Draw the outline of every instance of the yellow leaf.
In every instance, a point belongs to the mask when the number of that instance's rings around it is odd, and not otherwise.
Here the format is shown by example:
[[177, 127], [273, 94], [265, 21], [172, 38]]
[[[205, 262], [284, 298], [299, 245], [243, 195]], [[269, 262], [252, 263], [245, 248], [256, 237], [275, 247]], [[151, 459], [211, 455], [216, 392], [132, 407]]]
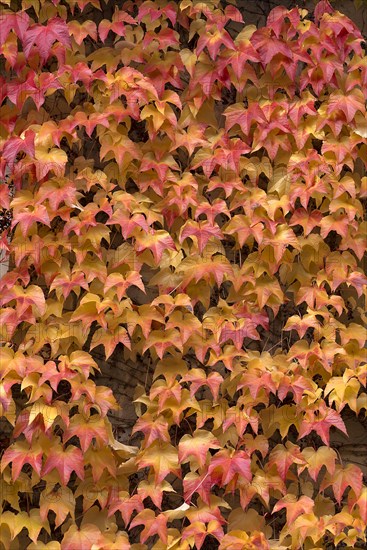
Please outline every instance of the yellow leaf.
[[64, 175], [65, 166], [68, 160], [67, 155], [62, 149], [54, 148], [49, 150], [46, 148], [37, 147], [35, 151], [36, 164], [36, 173], [37, 179], [42, 179], [52, 170], [56, 177], [60, 177]]
[[171, 444], [158, 441], [156, 441], [146, 449], [141, 451], [137, 458], [137, 462], [140, 469], [143, 468], [149, 467], [153, 468], [156, 483], [160, 483], [169, 473], [173, 473], [177, 476], [180, 476], [180, 471], [177, 451]]
[[229, 513], [228, 522], [228, 530], [231, 531], [241, 530], [250, 533], [255, 530], [260, 531], [264, 531], [265, 527], [265, 521], [264, 516], [260, 516], [260, 515], [255, 509], [250, 509], [246, 512], [241, 508], [236, 508]]

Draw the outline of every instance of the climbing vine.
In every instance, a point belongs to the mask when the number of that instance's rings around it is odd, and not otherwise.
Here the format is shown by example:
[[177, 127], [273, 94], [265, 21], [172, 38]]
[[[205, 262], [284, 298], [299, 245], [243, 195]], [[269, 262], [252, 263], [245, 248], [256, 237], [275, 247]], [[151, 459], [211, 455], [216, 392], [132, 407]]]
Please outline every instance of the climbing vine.
[[[272, 549], [363, 548], [366, 540], [367, 488], [360, 465], [344, 461], [332, 444], [333, 433], [348, 435], [346, 413], [366, 422], [366, 278], [365, 274], [367, 173], [367, 60], [363, 38], [354, 23], [324, 0], [310, 13], [303, 9], [275, 7], [263, 28], [247, 25], [235, 5], [197, 1], [2, 0], [0, 22], [0, 247], [11, 265], [0, 281], [0, 416], [9, 436], [2, 439], [0, 545], [1, 549], [106, 550]], [[100, 384], [97, 352], [111, 362], [120, 358], [147, 365], [146, 383], [135, 389], [136, 421], [129, 446], [116, 440], [108, 412], [124, 417], [111, 389]]]

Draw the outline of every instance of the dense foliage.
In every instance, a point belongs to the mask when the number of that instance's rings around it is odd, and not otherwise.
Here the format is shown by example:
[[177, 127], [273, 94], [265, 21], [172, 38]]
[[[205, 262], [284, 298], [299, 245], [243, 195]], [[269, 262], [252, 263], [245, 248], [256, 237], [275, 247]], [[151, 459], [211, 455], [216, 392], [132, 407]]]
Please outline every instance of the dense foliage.
[[[11, 437], [2, 439], [0, 547], [4, 549], [95, 550], [219, 548], [223, 550], [363, 547], [367, 520], [367, 490], [359, 465], [344, 462], [329, 440], [338, 431], [347, 435], [345, 411], [364, 421], [367, 404], [364, 296], [367, 282], [363, 269], [366, 232], [364, 209], [367, 193], [367, 60], [362, 35], [353, 23], [323, 0], [312, 13], [299, 9], [274, 8], [264, 28], [245, 25], [237, 8], [213, 0], [99, 2], [94, 0], [1, 1], [0, 164], [1, 247], [10, 260], [10, 269], [0, 282], [0, 403], [3, 426], [11, 426]], [[147, 366], [146, 386], [136, 388], [135, 446], [117, 442], [107, 414], [118, 406], [110, 388], [99, 385], [95, 349], [112, 361], [119, 356]]]

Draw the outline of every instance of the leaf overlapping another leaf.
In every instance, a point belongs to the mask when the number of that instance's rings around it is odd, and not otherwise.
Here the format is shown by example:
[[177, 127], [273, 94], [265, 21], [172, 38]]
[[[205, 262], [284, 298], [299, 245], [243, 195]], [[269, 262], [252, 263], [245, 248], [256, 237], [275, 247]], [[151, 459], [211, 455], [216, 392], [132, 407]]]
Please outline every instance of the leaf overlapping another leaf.
[[[337, 441], [352, 443], [351, 417], [361, 424], [366, 413], [366, 276], [365, 272], [367, 179], [366, 106], [367, 66], [362, 34], [350, 19], [322, 0], [311, 14], [304, 9], [275, 7], [262, 28], [245, 24], [240, 10], [223, 2], [144, 0], [117, 3], [80, 0], [39, 2], [22, 0], [17, 5], [5, 0], [0, 17], [0, 205], [11, 221], [1, 231], [0, 247], [9, 258], [10, 270], [0, 280], [0, 415], [7, 434], [1, 440], [1, 549], [118, 550], [217, 548], [221, 549], [322, 548], [341, 543], [353, 548], [365, 543], [366, 490], [364, 465], [346, 459]], [[136, 407], [135, 425], [124, 437], [133, 438], [134, 446], [115, 440], [128, 410], [101, 381], [107, 367], [123, 364], [132, 380], [142, 366], [144, 381], [126, 396]]]

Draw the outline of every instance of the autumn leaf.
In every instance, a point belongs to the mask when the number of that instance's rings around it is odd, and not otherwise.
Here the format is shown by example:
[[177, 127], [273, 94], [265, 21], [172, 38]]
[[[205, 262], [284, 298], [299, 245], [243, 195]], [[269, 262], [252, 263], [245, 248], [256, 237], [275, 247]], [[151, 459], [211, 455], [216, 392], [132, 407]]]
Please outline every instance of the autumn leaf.
[[312, 512], [314, 508], [314, 500], [307, 496], [303, 495], [297, 500], [296, 496], [292, 494], [288, 494], [278, 501], [275, 505], [273, 509], [273, 513], [278, 511], [283, 508], [286, 508], [287, 514], [287, 523], [291, 525], [297, 517], [303, 514], [307, 514]]
[[141, 540], [143, 544], [148, 538], [157, 534], [164, 544], [168, 543], [167, 542], [167, 516], [163, 513], [161, 513], [156, 516], [152, 510], [146, 509], [136, 515], [130, 524], [132, 528], [133, 527], [144, 524], [144, 528], [141, 535]]
[[42, 60], [44, 62], [48, 59], [52, 44], [57, 40], [66, 47], [70, 47], [71, 44], [67, 25], [66, 25], [65, 21], [57, 17], [49, 19], [46, 26], [36, 24], [28, 28], [28, 29], [24, 34], [22, 40], [23, 50], [27, 59], [31, 52], [32, 46], [35, 44]]
[[294, 445], [288, 440], [285, 445], [286, 446], [278, 444], [270, 453], [268, 463], [270, 467], [274, 465], [278, 471], [282, 479], [285, 480], [289, 469], [293, 464], [305, 464], [306, 462], [305, 458], [302, 455], [300, 450], [298, 446]]
[[155, 308], [148, 304], [146, 304], [139, 307], [137, 311], [126, 311], [126, 319], [130, 336], [133, 334], [136, 327], [139, 326], [145, 338], [149, 338], [148, 337], [151, 331], [152, 323], [155, 321], [163, 325], [163, 319], [162, 313]]
[[16, 441], [13, 445], [6, 449], [1, 459], [1, 471], [3, 471], [6, 466], [11, 463], [12, 465], [12, 479], [15, 481], [19, 476], [24, 464], [30, 464], [39, 476], [41, 473], [43, 450], [39, 444], [31, 444], [26, 441]]
[[90, 446], [84, 455], [85, 462], [90, 464], [92, 472], [93, 480], [94, 482], [98, 482], [103, 474], [104, 470], [107, 470], [112, 477], [116, 477], [116, 465], [113, 453], [109, 447], [97, 448]]
[[0, 41], [0, 45], [3, 46], [10, 32], [13, 30], [18, 38], [23, 39], [24, 35], [28, 28], [30, 23], [30, 19], [28, 14], [24, 11], [19, 12], [5, 12], [0, 15], [0, 20], [2, 27], [2, 32]]
[[143, 510], [144, 508], [141, 496], [137, 494], [135, 494], [129, 498], [129, 494], [125, 491], [119, 491], [117, 495], [115, 493], [109, 507], [109, 516], [113, 515], [118, 510], [119, 510], [124, 521], [126, 526], [130, 523], [132, 513], [135, 511], [139, 512]]
[[72, 290], [77, 294], [79, 293], [81, 288], [88, 290], [89, 288], [83, 273], [79, 272], [70, 274], [65, 272], [61, 273], [54, 278], [50, 286], [50, 293], [52, 290], [56, 290], [56, 294], [59, 298], [62, 294], [65, 300], [69, 295]]
[[117, 296], [120, 301], [125, 294], [128, 288], [133, 285], [137, 287], [145, 293], [145, 288], [140, 274], [136, 271], [131, 271], [125, 276], [119, 273], [112, 273], [107, 276], [104, 287], [105, 294], [109, 289], [114, 288], [116, 291]]
[[219, 540], [223, 537], [223, 530], [218, 520], [214, 519], [206, 523], [199, 521], [193, 521], [189, 526], [185, 528], [182, 535], [182, 539], [184, 540], [188, 539], [192, 541], [199, 550], [203, 545], [205, 540], [208, 535], [212, 535]]
[[201, 324], [195, 316], [190, 313], [185, 313], [176, 310], [171, 314], [167, 323], [166, 324], [166, 329], [177, 328], [180, 333], [182, 344], [185, 344], [190, 337], [193, 333], [197, 333], [201, 328]]
[[349, 506], [350, 504], [353, 511], [357, 505], [359, 512], [359, 513], [362, 520], [366, 523], [367, 519], [367, 488], [364, 486], [361, 490], [359, 495], [358, 496], [356, 495], [353, 497], [351, 492], [350, 491], [348, 497], [349, 502]]
[[290, 245], [297, 249], [299, 248], [298, 240], [296, 236], [292, 230], [284, 225], [278, 225], [278, 226], [274, 235], [269, 234], [266, 230], [264, 233], [264, 237], [262, 242], [262, 246], [271, 245], [274, 251], [275, 260], [279, 262], [284, 253], [286, 247]]
[[83, 455], [80, 449], [70, 445], [65, 450], [60, 444], [52, 446], [48, 454], [42, 470], [42, 475], [46, 475], [56, 469], [59, 475], [60, 480], [63, 485], [67, 485], [72, 472], [75, 471], [80, 479], [84, 479], [84, 466]]
[[146, 449], [141, 452], [140, 456], [137, 457], [137, 463], [140, 469], [149, 467], [153, 469], [155, 482], [157, 484], [163, 481], [168, 474], [172, 473], [179, 477], [181, 471], [179, 467], [178, 454], [175, 448], [171, 444], [157, 440]]
[[166, 232], [162, 230], [157, 231], [153, 231], [148, 233], [144, 232], [140, 232], [135, 236], [136, 240], [135, 249], [139, 252], [149, 249], [152, 253], [156, 264], [157, 264], [161, 261], [163, 253], [167, 248], [176, 252], [176, 248], [171, 236]]
[[[231, 530], [222, 538], [219, 546], [220, 550], [241, 550], [250, 544], [253, 549], [262, 549], [266, 550], [270, 549], [268, 542], [265, 537], [264, 533], [260, 532], [254, 531], [250, 534], [242, 530]], [[283, 550], [283, 548], [279, 546], [279, 550]]]
[[304, 465], [298, 466], [298, 470], [301, 472], [307, 467], [308, 472], [315, 482], [320, 471], [323, 466], [325, 466], [332, 476], [335, 471], [337, 456], [336, 452], [331, 447], [322, 446], [315, 449], [311, 447], [307, 447], [302, 450], [302, 454], [307, 462], [307, 466]]
[[340, 412], [347, 403], [352, 410], [356, 411], [357, 407], [357, 398], [361, 386], [358, 380], [346, 372], [342, 377], [332, 377], [328, 382], [325, 388], [324, 393], [325, 396], [329, 396], [329, 403], [335, 403], [337, 411]]
[[186, 503], [190, 503], [193, 495], [197, 493], [203, 501], [208, 505], [210, 501], [210, 491], [212, 487], [212, 482], [208, 472], [199, 474], [195, 472], [190, 472], [183, 478], [184, 498]]
[[170, 441], [168, 430], [168, 423], [164, 416], [153, 417], [153, 416], [149, 414], [145, 414], [144, 416], [140, 417], [134, 425], [132, 433], [141, 432], [146, 436], [145, 444], [147, 448], [156, 440], [166, 442]]
[[332, 409], [327, 407], [325, 403], [322, 403], [317, 410], [316, 408], [314, 411], [310, 410], [305, 413], [304, 417], [301, 421], [299, 429], [299, 438], [301, 438], [308, 434], [313, 430], [320, 436], [325, 445], [329, 446], [329, 432], [332, 426], [337, 428], [347, 435], [347, 431], [344, 422], [339, 414]]
[[100, 0], [5, 1], [0, 16], [0, 272], [0, 413], [6, 420], [0, 435], [2, 512], [0, 534], [4, 549], [28, 547], [35, 550], [127, 550], [131, 547], [179, 550], [213, 546], [230, 550], [363, 545], [366, 520], [366, 489], [354, 448], [335, 450], [333, 431], [339, 429], [346, 438], [350, 423], [366, 411], [366, 279], [363, 261], [366, 249], [367, 141], [367, 60], [361, 29], [327, 0], [308, 8], [275, 6], [261, 25], [248, 25], [248, 7], [187, 0], [120, 2], [108, 11]]
[[179, 331], [175, 329], [170, 329], [165, 331], [161, 330], [153, 330], [150, 334], [145, 343], [143, 348], [143, 352], [152, 347], [154, 348], [159, 358], [161, 359], [168, 348], [175, 347], [182, 351], [183, 350], [181, 337]]
[[124, 36], [125, 32], [125, 27], [124, 23], [130, 23], [134, 24], [135, 22], [134, 18], [130, 16], [126, 11], [120, 10], [116, 6], [115, 12], [112, 17], [112, 22], [105, 19], [100, 22], [98, 28], [98, 33], [102, 41], [104, 43], [110, 30], [119, 36]]
[[18, 311], [18, 315], [21, 315], [30, 307], [41, 315], [45, 314], [46, 306], [45, 298], [41, 288], [35, 285], [29, 285], [26, 289], [19, 285], [15, 285], [13, 288], [3, 293], [0, 299], [0, 305], [6, 304], [14, 300], [16, 301]]
[[116, 159], [117, 163], [122, 167], [130, 163], [132, 159], [140, 158], [141, 152], [134, 142], [130, 140], [127, 136], [122, 135], [116, 136], [111, 135], [111, 133], [106, 133], [101, 140], [101, 159], [108, 160], [112, 157]]
[[331, 485], [336, 499], [340, 505], [344, 492], [347, 487], [351, 487], [358, 498], [361, 495], [363, 475], [361, 470], [356, 464], [348, 464], [344, 467], [341, 465], [337, 464], [333, 473], [326, 472], [320, 486], [320, 490], [323, 490]]
[[226, 485], [234, 479], [242, 478], [248, 481], [252, 479], [251, 467], [250, 466], [251, 462], [249, 457], [245, 451], [229, 451], [224, 449], [215, 454], [210, 461], [208, 472], [213, 482], [221, 486]]
[[88, 20], [81, 23], [77, 21], [72, 21], [68, 23], [68, 28], [70, 33], [74, 38], [77, 44], [80, 45], [87, 36], [90, 36], [93, 40], [97, 40], [97, 29], [96, 24], [92, 21]]
[[13, 223], [14, 227], [17, 223], [21, 230], [23, 237], [27, 235], [30, 228], [34, 223], [39, 222], [48, 226], [50, 226], [50, 221], [48, 212], [45, 206], [39, 204], [38, 206], [30, 208], [26, 210], [18, 212], [14, 218]]
[[12, 512], [8, 511], [3, 512], [1, 518], [1, 523], [7, 525], [10, 531], [11, 540], [14, 540], [24, 527], [27, 529], [29, 537], [36, 544], [41, 529], [45, 529], [50, 535], [50, 530], [47, 522], [41, 519], [39, 510], [33, 508], [28, 513], [23, 511], [16, 514]]
[[211, 372], [207, 377], [203, 369], [199, 369], [193, 368], [190, 372], [184, 375], [182, 379], [183, 381], [190, 382], [190, 395], [193, 396], [198, 390], [204, 386], [208, 386], [210, 389], [214, 399], [217, 400], [220, 386], [223, 381], [223, 377], [217, 372]]
[[300, 225], [303, 229], [305, 236], [312, 232], [315, 227], [319, 226], [322, 219], [322, 214], [319, 210], [315, 210], [310, 213], [306, 210], [301, 208], [295, 210], [292, 216], [290, 224], [292, 226]]
[[30, 157], [34, 157], [35, 153], [35, 146], [34, 142], [35, 136], [34, 131], [30, 130], [26, 130], [23, 137], [13, 136], [9, 138], [4, 145], [2, 151], [2, 156], [5, 161], [9, 166], [11, 170], [14, 166], [14, 162], [19, 152], [22, 151], [29, 155]]
[[210, 432], [203, 430], [196, 430], [192, 436], [187, 434], [181, 438], [178, 448], [178, 458], [180, 463], [188, 462], [189, 457], [194, 457], [200, 467], [203, 467], [206, 462], [209, 449], [220, 449], [221, 447], [219, 442]]
[[202, 279], [206, 281], [215, 281], [219, 286], [225, 278], [230, 276], [234, 273], [232, 267], [226, 258], [220, 255], [216, 255], [211, 258], [202, 258], [199, 256], [191, 256], [183, 260], [178, 267], [177, 272], [183, 274], [182, 286], [185, 288], [193, 279], [197, 282]]
[[222, 233], [218, 226], [213, 225], [208, 221], [198, 222], [194, 222], [190, 220], [183, 227], [181, 231], [180, 242], [182, 242], [188, 237], [195, 237], [198, 247], [199, 253], [201, 254], [209, 240], [213, 237], [217, 237], [219, 238], [223, 237]]
[[56, 148], [52, 148], [49, 150], [45, 147], [36, 147], [35, 154], [35, 160], [36, 174], [38, 179], [42, 179], [49, 174], [52, 169], [56, 177], [62, 177], [64, 174], [65, 166], [68, 160], [67, 155], [62, 149]]
[[305, 334], [309, 328], [320, 329], [321, 325], [317, 319], [315, 313], [309, 313], [301, 317], [296, 315], [294, 315], [289, 317], [285, 325], [283, 330], [288, 331], [292, 330], [296, 330], [300, 338], [303, 338]]
[[330, 96], [327, 103], [327, 114], [330, 115], [336, 111], [340, 111], [344, 114], [345, 120], [348, 124], [352, 121], [357, 111], [361, 111], [362, 113], [365, 111], [364, 100], [362, 95], [359, 90], [355, 89], [349, 94], [345, 95], [340, 91], [334, 91]]
[[138, 493], [143, 500], [149, 497], [157, 508], [161, 509], [162, 507], [163, 492], [174, 492], [174, 490], [170, 484], [166, 481], [162, 481], [158, 486], [154, 483], [150, 483], [146, 481], [142, 481], [139, 485], [138, 489]]
[[118, 325], [114, 330], [106, 330], [102, 328], [97, 330], [94, 334], [91, 343], [91, 350], [100, 345], [104, 345], [106, 360], [110, 357], [115, 350], [118, 344], [120, 343], [130, 349], [131, 348], [131, 344], [129, 336], [125, 328]]
[[205, 47], [208, 49], [210, 56], [213, 60], [217, 57], [219, 50], [222, 44], [226, 46], [227, 48], [235, 50], [235, 46], [230, 36], [227, 31], [223, 29], [217, 28], [213, 25], [214, 26], [209, 26], [199, 39], [197, 45], [196, 50], [196, 54], [198, 57]]
[[250, 487], [243, 483], [243, 490], [242, 501], [248, 503], [256, 493], [266, 505], [269, 509], [270, 498], [274, 491], [278, 494], [285, 495], [287, 491], [286, 485], [279, 475], [275, 473], [274, 469], [269, 470], [269, 469], [266, 465], [265, 469], [258, 468], [254, 475]]
[[66, 550], [75, 550], [75, 548], [82, 550], [90, 550], [92, 547], [94, 542], [99, 540], [100, 535], [100, 531], [96, 525], [85, 523], [82, 527], [78, 528], [75, 524], [71, 525], [65, 533], [62, 542], [62, 548]]
[[41, 494], [40, 499], [40, 516], [43, 522], [47, 519], [48, 512], [51, 510], [55, 513], [56, 517], [55, 526], [58, 527], [63, 523], [69, 514], [74, 517], [75, 498], [71, 490], [67, 487], [62, 487], [56, 488], [54, 487], [45, 489]]
[[95, 418], [92, 416], [88, 419], [79, 414], [75, 414], [72, 418], [63, 435], [63, 440], [65, 443], [75, 436], [79, 439], [82, 451], [85, 452], [90, 447], [93, 439], [99, 447], [103, 447], [103, 445], [108, 443], [110, 437], [109, 426], [104, 418]]

